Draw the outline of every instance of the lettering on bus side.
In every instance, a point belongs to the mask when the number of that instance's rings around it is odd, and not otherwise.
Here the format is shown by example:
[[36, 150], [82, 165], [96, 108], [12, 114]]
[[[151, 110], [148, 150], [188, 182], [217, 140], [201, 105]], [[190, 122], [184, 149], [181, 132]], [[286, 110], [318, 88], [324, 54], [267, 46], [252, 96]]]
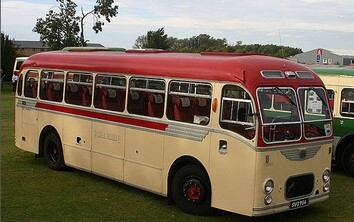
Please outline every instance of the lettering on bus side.
[[121, 143], [121, 139], [120, 135], [114, 133], [108, 132], [104, 132], [100, 130], [95, 130], [95, 134], [94, 132], [95, 138], [99, 138], [109, 140], [118, 142], [119, 145]]

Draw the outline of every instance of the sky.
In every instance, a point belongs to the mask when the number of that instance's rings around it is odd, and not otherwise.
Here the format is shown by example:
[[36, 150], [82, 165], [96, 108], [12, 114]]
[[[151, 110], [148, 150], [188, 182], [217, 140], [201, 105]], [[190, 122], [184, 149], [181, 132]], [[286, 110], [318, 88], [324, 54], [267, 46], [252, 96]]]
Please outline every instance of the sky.
[[[142, 0], [115, 0], [115, 4], [119, 6], [117, 17], [111, 19], [111, 23], [105, 22], [102, 33], [96, 34], [92, 29], [94, 20], [91, 16], [85, 20], [85, 38], [92, 43], [100, 43], [107, 47], [115, 47], [132, 48], [138, 36], [145, 35], [149, 31], [155, 31], [163, 27], [167, 36], [181, 39], [188, 38], [202, 34], [207, 34], [214, 38], [227, 38], [228, 44], [233, 45], [240, 41], [244, 44], [271, 44], [288, 46], [301, 49], [305, 52], [313, 49], [322, 48], [345, 55], [354, 55], [354, 0], [269, 0], [265, 1], [245, 0]], [[58, 3], [54, 0], [1, 0], [1, 31], [12, 39], [19, 40], [39, 40], [39, 34], [32, 32], [37, 19], [45, 16], [50, 9], [57, 10]], [[96, 0], [73, 0], [78, 6], [78, 12], [82, 8], [86, 12], [92, 9]]]

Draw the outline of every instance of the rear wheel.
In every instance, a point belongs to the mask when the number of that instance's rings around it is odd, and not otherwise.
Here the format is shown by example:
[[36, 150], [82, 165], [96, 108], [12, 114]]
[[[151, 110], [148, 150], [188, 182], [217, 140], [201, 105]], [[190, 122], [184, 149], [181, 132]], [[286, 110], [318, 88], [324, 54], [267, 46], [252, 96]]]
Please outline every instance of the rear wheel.
[[49, 133], [51, 134], [48, 134], [44, 142], [44, 156], [47, 164], [50, 169], [58, 170], [62, 170], [65, 168], [63, 152], [62, 148], [61, 143], [57, 135], [53, 133]]
[[350, 176], [354, 177], [354, 143], [349, 143], [345, 148], [342, 157], [342, 165], [344, 169]]
[[203, 215], [207, 215], [211, 213], [211, 187], [208, 176], [203, 169], [196, 165], [187, 165], [179, 170], [176, 174], [173, 179], [172, 186], [172, 192], [173, 198], [178, 206], [183, 211], [190, 214]]

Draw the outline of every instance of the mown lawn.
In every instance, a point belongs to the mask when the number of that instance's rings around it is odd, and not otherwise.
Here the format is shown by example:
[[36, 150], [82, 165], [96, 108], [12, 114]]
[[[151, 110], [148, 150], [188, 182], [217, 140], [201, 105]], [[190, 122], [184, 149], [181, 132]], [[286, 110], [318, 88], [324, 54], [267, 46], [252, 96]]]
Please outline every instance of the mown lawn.
[[34, 155], [16, 148], [14, 144], [14, 95], [11, 91], [11, 85], [4, 83], [1, 94], [1, 135], [0, 139], [1, 145], [1, 221], [128, 221], [354, 221], [354, 179], [334, 170], [331, 180], [331, 198], [325, 202], [294, 211], [258, 218], [250, 218], [222, 211], [217, 211], [209, 217], [204, 217], [188, 215], [182, 212], [174, 205], [168, 205], [166, 198], [130, 187], [126, 185], [87, 173], [72, 169], [62, 172], [53, 171], [47, 168], [44, 159], [34, 158]]

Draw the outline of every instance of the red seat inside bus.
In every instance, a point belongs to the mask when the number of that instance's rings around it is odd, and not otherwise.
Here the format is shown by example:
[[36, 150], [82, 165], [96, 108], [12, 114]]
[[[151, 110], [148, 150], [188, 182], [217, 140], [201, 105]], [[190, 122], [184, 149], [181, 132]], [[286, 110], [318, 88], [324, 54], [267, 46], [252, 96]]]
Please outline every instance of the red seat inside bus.
[[161, 117], [163, 116], [164, 106], [164, 100], [163, 95], [159, 94], [151, 94], [150, 96], [149, 94], [148, 111], [149, 116], [156, 117]]
[[128, 108], [128, 112], [130, 113], [142, 115], [148, 116], [148, 107], [147, 109], [148, 103], [148, 97], [147, 92], [137, 91], [131, 91], [129, 97]]
[[194, 115], [210, 117], [211, 99], [201, 98], [193, 98], [193, 111]]
[[88, 87], [84, 86], [83, 85], [81, 89], [82, 93], [82, 105], [85, 106], [90, 106], [91, 104], [91, 98]]
[[194, 115], [192, 111], [191, 102], [189, 98], [185, 97], [181, 98], [177, 98], [175, 99], [174, 110], [174, 116], [175, 120], [192, 123], [193, 121], [193, 117]]
[[121, 113], [124, 109], [125, 103], [125, 90], [109, 89], [102, 88], [101, 91], [101, 101], [101, 106], [100, 108], [116, 111], [120, 111]]
[[32, 98], [36, 98], [37, 96], [37, 91], [38, 83], [36, 82], [33, 83], [32, 92]]

